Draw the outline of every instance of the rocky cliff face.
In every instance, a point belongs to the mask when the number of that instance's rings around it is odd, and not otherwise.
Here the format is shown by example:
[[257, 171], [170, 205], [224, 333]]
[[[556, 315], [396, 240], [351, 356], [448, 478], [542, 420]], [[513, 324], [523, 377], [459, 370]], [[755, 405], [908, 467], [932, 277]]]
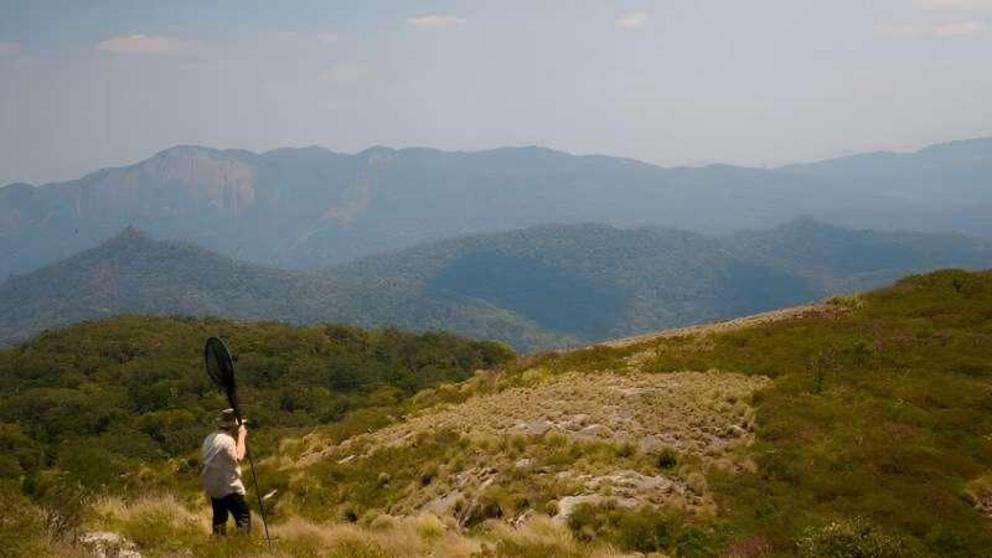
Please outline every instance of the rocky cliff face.
[[246, 163], [213, 150], [191, 147], [178, 147], [159, 153], [154, 157], [136, 165], [106, 170], [91, 176], [91, 180], [80, 187], [78, 209], [80, 217], [99, 215], [109, 208], [122, 208], [146, 215], [169, 215], [189, 208], [214, 210], [226, 214], [239, 214], [252, 205], [255, 199], [255, 178], [251, 167]]

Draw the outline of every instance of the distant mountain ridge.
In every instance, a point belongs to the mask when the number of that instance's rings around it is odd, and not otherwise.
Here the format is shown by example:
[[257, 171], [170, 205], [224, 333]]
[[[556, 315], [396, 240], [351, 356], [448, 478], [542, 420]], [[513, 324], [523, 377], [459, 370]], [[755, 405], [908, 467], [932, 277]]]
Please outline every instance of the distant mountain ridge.
[[457, 236], [513, 230], [548, 223], [576, 224], [596, 221], [622, 227], [661, 226], [719, 234], [778, 225], [804, 215], [847, 227], [956, 232], [992, 238], [992, 138], [945, 143], [907, 154], [875, 153], [771, 169], [722, 166], [664, 168], [629, 159], [596, 155], [578, 156], [539, 147], [503, 148], [486, 151], [448, 152], [425, 148], [394, 149], [377, 146], [349, 156], [320, 148], [283, 148], [263, 153], [192, 146], [176, 146], [134, 165], [100, 170], [77, 180], [34, 187], [20, 183], [0, 188], [0, 278], [29, 271], [94, 246], [131, 223], [159, 238], [189, 241], [242, 260], [291, 268], [314, 268]]
[[15, 276], [0, 285], [0, 343], [8, 343], [45, 328], [120, 314], [215, 316], [239, 320], [301, 323], [344, 322], [365, 327], [391, 325], [416, 330], [445, 330], [476, 338], [504, 340], [522, 351], [563, 346], [734, 317], [812, 301], [833, 293], [865, 290], [906, 274], [943, 267], [992, 268], [992, 242], [955, 235], [847, 230], [806, 218], [773, 229], [712, 236], [665, 228], [620, 229], [603, 224], [545, 225], [501, 233], [448, 239], [316, 271], [291, 271], [241, 262], [189, 243], [154, 240], [130, 227], [98, 247], [29, 274]]

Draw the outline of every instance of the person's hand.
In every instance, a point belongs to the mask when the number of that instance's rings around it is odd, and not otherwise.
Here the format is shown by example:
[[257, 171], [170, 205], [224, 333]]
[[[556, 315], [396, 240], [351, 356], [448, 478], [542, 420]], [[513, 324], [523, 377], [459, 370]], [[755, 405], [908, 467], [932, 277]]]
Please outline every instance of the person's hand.
[[245, 438], [247, 434], [247, 429], [245, 425], [241, 424], [238, 429], [238, 436], [241, 438]]

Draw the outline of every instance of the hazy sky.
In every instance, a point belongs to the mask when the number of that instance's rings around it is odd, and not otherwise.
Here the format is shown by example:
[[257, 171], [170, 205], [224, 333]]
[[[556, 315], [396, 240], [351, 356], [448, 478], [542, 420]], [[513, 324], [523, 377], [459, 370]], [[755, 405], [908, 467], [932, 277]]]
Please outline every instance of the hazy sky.
[[16, 181], [40, 182], [72, 178], [100, 167], [134, 162], [177, 143], [256, 149], [317, 144], [348, 153], [374, 145], [477, 149], [508, 145], [539, 144], [571, 152], [622, 155], [666, 165], [718, 162], [770, 165], [877, 149], [907, 150], [950, 139], [992, 135], [992, 0], [671, 0], [656, 2], [557, 1], [430, 2], [198, 0], [194, 1], [0, 0], [0, 184]]

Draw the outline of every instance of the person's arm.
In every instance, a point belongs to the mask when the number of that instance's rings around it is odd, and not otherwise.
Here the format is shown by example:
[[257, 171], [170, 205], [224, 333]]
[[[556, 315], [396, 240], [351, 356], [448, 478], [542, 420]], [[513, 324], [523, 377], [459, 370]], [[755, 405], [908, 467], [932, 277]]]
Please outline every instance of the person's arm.
[[239, 426], [236, 443], [235, 453], [235, 457], [238, 462], [242, 461], [245, 457], [247, 450], [246, 443], [247, 429], [243, 424]]

